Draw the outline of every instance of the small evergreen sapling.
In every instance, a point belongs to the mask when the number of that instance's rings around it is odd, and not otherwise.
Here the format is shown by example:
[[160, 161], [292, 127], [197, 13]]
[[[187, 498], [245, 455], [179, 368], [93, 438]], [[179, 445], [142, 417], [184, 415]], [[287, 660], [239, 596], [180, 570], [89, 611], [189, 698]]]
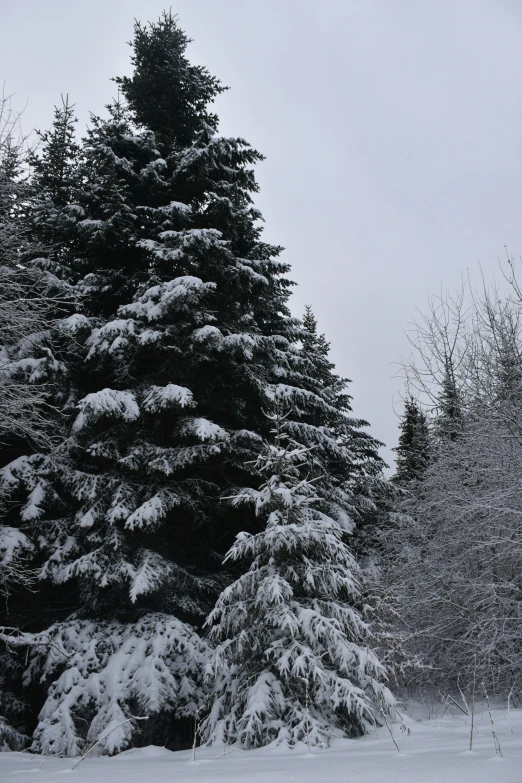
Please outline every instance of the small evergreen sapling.
[[202, 731], [208, 742], [237, 743], [245, 748], [264, 746], [274, 741], [292, 746], [301, 740], [311, 746], [327, 746], [331, 735], [360, 735], [379, 720], [375, 706], [376, 699], [380, 708], [392, 713], [394, 700], [385, 684], [385, 670], [372, 650], [369, 630], [359, 611], [359, 569], [344, 540], [347, 530], [325, 512], [315, 486], [322, 478], [312, 478], [313, 462], [311, 451], [292, 440], [285, 431], [286, 416], [279, 411], [270, 416], [276, 441], [259, 456], [256, 467], [265, 480], [259, 490], [246, 489], [233, 498], [234, 505], [254, 504], [257, 517], [267, 521], [259, 534], [239, 533], [225, 560], [250, 562], [250, 567], [222, 593], [206, 623], [213, 626], [209, 637], [217, 644], [207, 671], [215, 683], [214, 705]]

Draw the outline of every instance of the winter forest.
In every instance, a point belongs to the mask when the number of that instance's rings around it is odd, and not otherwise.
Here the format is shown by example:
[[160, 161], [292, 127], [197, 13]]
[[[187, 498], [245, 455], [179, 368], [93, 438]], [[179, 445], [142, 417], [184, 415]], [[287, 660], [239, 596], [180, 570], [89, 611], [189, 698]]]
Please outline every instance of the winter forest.
[[497, 286], [468, 277], [454, 295], [435, 297], [409, 333], [411, 352], [400, 361], [404, 382], [394, 465], [390, 470], [336, 367], [311, 305], [296, 319], [288, 307], [294, 283], [282, 248], [264, 242], [254, 169], [264, 156], [241, 138], [221, 136], [212, 101], [227, 87], [186, 53], [190, 38], [171, 11], [154, 22], [135, 22], [130, 76], [114, 77], [116, 98], [80, 137], [73, 102], [64, 95], [49, 129], [27, 138], [6, 91], [0, 108], [0, 749], [67, 758], [105, 756], [156, 744], [172, 751], [207, 748], [249, 751], [267, 746], [329, 748], [338, 739], [409, 731], [402, 710], [408, 699], [424, 699], [468, 715], [475, 700], [522, 708], [522, 278], [508, 257]]

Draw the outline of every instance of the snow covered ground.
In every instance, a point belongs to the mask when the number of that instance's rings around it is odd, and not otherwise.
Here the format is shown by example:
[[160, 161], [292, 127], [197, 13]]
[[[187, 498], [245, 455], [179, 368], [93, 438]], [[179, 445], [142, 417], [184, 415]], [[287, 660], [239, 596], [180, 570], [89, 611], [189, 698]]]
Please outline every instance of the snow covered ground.
[[386, 729], [380, 729], [376, 735], [354, 740], [337, 740], [329, 750], [308, 752], [306, 746], [295, 749], [267, 748], [258, 751], [234, 752], [216, 759], [222, 748], [197, 749], [197, 761], [193, 762], [189, 751], [173, 753], [155, 746], [127, 751], [117, 756], [87, 759], [73, 772], [74, 760], [49, 758], [38, 768], [43, 758], [25, 753], [0, 753], [0, 782], [5, 783], [56, 783], [63, 779], [83, 783], [264, 783], [378, 783], [522, 783], [522, 710], [494, 710], [492, 714], [503, 757], [496, 755], [489, 714], [484, 710], [477, 715], [473, 751], [469, 752], [469, 719], [462, 713], [419, 721], [405, 716], [405, 728], [411, 730], [409, 734], [396, 724], [392, 729], [402, 752], [397, 752]]

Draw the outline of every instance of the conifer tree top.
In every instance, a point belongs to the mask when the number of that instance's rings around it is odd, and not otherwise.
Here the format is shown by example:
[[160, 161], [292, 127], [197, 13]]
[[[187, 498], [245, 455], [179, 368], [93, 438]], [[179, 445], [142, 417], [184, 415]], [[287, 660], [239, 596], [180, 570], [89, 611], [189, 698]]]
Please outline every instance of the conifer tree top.
[[51, 196], [57, 207], [63, 207], [68, 203], [70, 194], [69, 190], [73, 177], [74, 163], [79, 153], [80, 148], [75, 139], [74, 126], [77, 121], [74, 115], [74, 104], [69, 103], [69, 96], [61, 96], [61, 106], [55, 106], [53, 124], [51, 129], [45, 132], [37, 131], [41, 148], [39, 155], [33, 154], [31, 158], [31, 164], [34, 170], [33, 179], [33, 187], [40, 193], [44, 192]]
[[420, 479], [430, 462], [430, 436], [427, 417], [415, 399], [410, 397], [405, 400], [404, 412], [400, 424], [400, 433], [398, 446], [393, 450], [397, 453], [396, 464], [396, 473], [392, 480], [399, 484]]
[[176, 17], [170, 11], [163, 13], [157, 22], [144, 25], [136, 21], [134, 27], [134, 38], [130, 45], [133, 49], [132, 62], [134, 69], [132, 77], [119, 77], [115, 79], [127, 101], [137, 124], [150, 128], [162, 144], [183, 147], [190, 146], [199, 131], [208, 125], [214, 132], [219, 124], [217, 115], [208, 111], [208, 105], [225, 89], [217, 78], [213, 77], [205, 67], [190, 64], [185, 55], [186, 48], [191, 41], [178, 25]]

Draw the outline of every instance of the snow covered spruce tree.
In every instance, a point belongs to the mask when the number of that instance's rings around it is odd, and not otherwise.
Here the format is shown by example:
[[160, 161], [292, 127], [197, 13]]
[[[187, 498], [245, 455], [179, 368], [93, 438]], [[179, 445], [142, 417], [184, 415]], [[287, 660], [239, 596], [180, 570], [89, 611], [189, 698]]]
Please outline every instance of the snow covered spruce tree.
[[[26, 679], [41, 677], [49, 688], [35, 735], [34, 750], [49, 750], [56, 742], [62, 754], [76, 753], [91, 737], [140, 710], [151, 712], [147, 741], [173, 743], [177, 725], [207, 699], [201, 681], [206, 644], [197, 631], [224, 586], [234, 578], [221, 559], [240, 530], [258, 531], [264, 522], [250, 509], [226, 500], [246, 487], [256, 493], [261, 480], [253, 465], [269, 430], [262, 410], [275, 399], [292, 399], [293, 411], [286, 424], [290, 435], [313, 450], [314, 461], [323, 478], [316, 490], [323, 511], [344, 531], [374, 502], [353, 486], [380, 472], [377, 444], [349, 414], [349, 400], [322, 347], [306, 343], [307, 331], [288, 313], [288, 266], [277, 259], [281, 249], [261, 242], [260, 214], [252, 202], [257, 186], [252, 167], [263, 158], [242, 139], [219, 137], [210, 102], [224, 88], [203, 68], [192, 66], [185, 56], [188, 39], [169, 13], [153, 25], [136, 25], [133, 46], [134, 75], [118, 80], [123, 99], [109, 107], [108, 118], [95, 118], [78, 155], [72, 147], [66, 106], [46, 140], [38, 178], [47, 195], [40, 202], [34, 233], [51, 215], [48, 260], [57, 278], [65, 281], [79, 301], [77, 311], [56, 326], [64, 338], [55, 396], [68, 427], [61, 445], [22, 457], [2, 469], [3, 488], [13, 496], [9, 523], [32, 541], [40, 577], [41, 619], [52, 605], [53, 623], [33, 624], [35, 649]], [[123, 652], [141, 639], [149, 640], [143, 654], [172, 675], [172, 687], [158, 687], [156, 700], [150, 701], [142, 680], [120, 672], [121, 687], [96, 689], [127, 661]], [[58, 188], [43, 175], [46, 162], [52, 174], [51, 141], [62, 132], [65, 179]], [[139, 740], [139, 726], [130, 722], [101, 748], [113, 752]], [[30, 637], [19, 638], [8, 634], [11, 644], [28, 644]], [[68, 653], [56, 659], [56, 646]]]
[[397, 483], [408, 485], [410, 482], [421, 479], [429, 464], [431, 447], [430, 442], [430, 435], [427, 415], [412, 397], [406, 397], [403, 414], [401, 420], [398, 446], [394, 449], [397, 455], [396, 462], [396, 471], [392, 479]]
[[215, 685], [214, 703], [203, 730], [208, 742], [238, 743], [246, 748], [263, 746], [275, 741], [293, 745], [300, 741], [316, 746], [326, 746], [333, 735], [356, 736], [381, 720], [380, 715], [393, 712], [394, 700], [385, 684], [385, 670], [371, 649], [372, 639], [360, 609], [359, 569], [345, 541], [348, 529], [326, 511], [317, 490], [323, 477], [315, 475], [313, 452], [290, 437], [286, 423], [290, 414], [282, 414], [282, 405], [276, 405], [275, 413], [268, 416], [273, 425], [274, 442], [262, 451], [255, 465], [264, 481], [258, 490], [245, 489], [233, 499], [236, 507], [253, 506], [264, 527], [259, 533], [240, 533], [225, 559], [240, 562], [245, 571], [222, 592], [207, 622], [212, 625], [210, 637], [217, 644], [208, 668]]
[[[211, 581], [205, 562], [213, 553], [200, 539], [212, 505], [209, 495], [217, 490], [208, 463], [219, 455], [227, 431], [203, 416], [187, 416], [196, 405], [190, 388], [167, 381], [190, 374], [191, 357], [177, 370], [195, 328], [215, 316], [205, 310], [216, 284], [192, 275], [207, 253], [218, 252], [208, 263], [229, 260], [248, 276], [248, 262], [236, 265], [234, 253], [222, 252], [218, 229], [207, 230], [197, 203], [207, 201], [205, 171], [187, 186], [174, 180], [181, 152], [175, 143], [165, 181], [156, 173], [167, 168], [150, 129], [136, 130], [127, 107], [115, 104], [107, 121], [96, 119], [84, 147], [80, 171], [81, 189], [67, 191], [72, 204], [59, 203], [65, 190], [45, 174], [53, 171], [61, 118], [57, 115], [53, 132], [44, 138], [44, 156], [36, 177], [44, 194], [33, 227], [36, 236], [43, 224], [53, 270], [71, 283], [82, 299], [84, 313], [65, 320], [62, 328], [80, 339], [65, 363], [63, 409], [73, 413], [68, 441], [53, 450], [21, 458], [3, 470], [3, 487], [16, 499], [29, 492], [20, 510], [20, 499], [11, 514], [15, 525], [37, 539], [41, 578], [54, 585], [69, 584], [68, 603], [94, 622], [59, 623], [46, 630], [50, 658], [41, 655], [41, 635], [30, 673], [46, 677], [61, 670], [53, 662], [54, 639], [65, 637], [64, 649], [78, 658], [89, 636], [91, 644], [118, 653], [122, 638], [143, 637], [146, 628], [150, 644], [143, 654], [153, 656], [155, 635], [162, 636], [167, 622], [170, 635], [159, 649], [155, 667], [170, 669], [174, 686], [159, 689], [154, 705], [135, 677], [116, 696], [104, 687], [102, 704], [92, 697], [93, 677], [115, 667], [114, 657], [95, 656], [85, 670], [90, 674], [71, 691], [67, 671], [53, 683], [35, 737], [35, 748], [73, 754], [95, 733], [129, 712], [136, 701], [153, 712], [167, 712], [178, 718], [194, 712], [202, 698], [188, 672], [203, 672], [194, 649], [204, 651], [205, 645], [188, 625], [156, 610], [163, 609], [194, 620], [212, 605]], [[251, 173], [242, 168], [259, 157], [244, 144], [231, 140], [210, 150], [210, 181], [225, 176], [222, 189], [235, 188], [239, 219], [237, 227], [232, 213], [230, 231], [247, 234], [258, 213], [248, 210], [248, 190], [256, 187]], [[180, 249], [157, 265], [143, 235], [157, 237], [178, 223]], [[148, 32], [161, 30], [167, 61], [173, 46], [187, 46], [170, 15]], [[135, 297], [136, 330], [131, 318], [114, 320], [119, 304]], [[210, 119], [203, 110], [194, 119], [190, 139], [183, 138], [189, 145], [203, 126], [211, 137]], [[191, 68], [183, 56], [177, 58], [176, 84], [191, 78]], [[131, 723], [106, 748], [119, 749], [131, 740]], [[96, 619], [100, 614], [125, 618], [125, 632]], [[77, 360], [84, 344], [90, 352], [83, 368]], [[263, 270], [263, 246], [259, 245], [260, 259], [251, 261]], [[230, 350], [242, 353], [241, 336]], [[129, 328], [127, 345], [119, 330]], [[256, 247], [256, 229], [247, 242]], [[187, 164], [185, 177], [196, 178]], [[256, 271], [251, 274], [258, 282], [265, 279]]]
[[68, 264], [61, 265], [60, 261], [73, 254], [69, 243], [74, 241], [76, 224], [80, 211], [76, 203], [81, 187], [81, 180], [79, 170], [81, 149], [75, 137], [75, 125], [74, 106], [69, 101], [69, 97], [62, 97], [61, 105], [55, 107], [52, 127], [44, 132], [38, 132], [39, 142], [39, 150], [31, 155], [33, 200], [31, 209], [27, 215], [28, 226], [38, 261], [36, 265], [55, 270], [59, 276], [68, 278], [72, 275]]
[[[367, 621], [371, 624], [374, 642], [382, 657], [393, 670], [402, 665], [403, 656], [390, 634], [390, 596], [381, 576], [381, 553], [383, 536], [390, 523], [390, 513], [397, 505], [398, 495], [394, 486], [384, 478], [382, 470], [384, 465], [377, 452], [379, 445], [366, 430], [367, 421], [350, 419], [351, 397], [347, 391], [348, 380], [340, 377], [329, 357], [329, 344], [324, 334], [318, 334], [317, 321], [311, 307], [307, 306], [303, 317], [302, 356], [307, 375], [314, 380], [314, 391], [319, 390], [331, 407], [323, 419], [328, 425], [322, 434], [328, 434], [330, 445], [335, 438], [335, 448], [325, 455], [324, 439], [311, 439], [308, 430], [295, 421], [294, 414], [287, 422], [297, 440], [313, 448], [315, 463], [320, 462], [323, 479], [316, 488], [330, 503], [330, 514], [337, 516], [341, 507], [347, 513], [354, 528], [349, 545], [360, 566], [360, 588]], [[340, 487], [347, 491], [343, 494], [338, 491]]]
[[[382, 526], [390, 505], [395, 499], [394, 489], [383, 477], [384, 462], [378, 455], [380, 443], [373, 438], [367, 430], [368, 422], [351, 417], [351, 397], [347, 390], [349, 381], [337, 374], [329, 356], [330, 345], [323, 334], [318, 334], [316, 318], [308, 305], [302, 321], [300, 361], [301, 380], [313, 393], [313, 398], [300, 406], [292, 408], [292, 416], [286, 423], [296, 438], [307, 446], [314, 448], [314, 460], [320, 462], [324, 477], [325, 497], [335, 498], [341, 507], [345, 508], [356, 525], [352, 545], [358, 557], [365, 557], [375, 544], [374, 538], [376, 530]], [[319, 421], [327, 427], [318, 430]], [[313, 404], [318, 397], [320, 404]], [[307, 427], [307, 421], [315, 426]], [[348, 490], [347, 494], [342, 493], [343, 488]], [[284, 393], [282, 387], [277, 394]]]

